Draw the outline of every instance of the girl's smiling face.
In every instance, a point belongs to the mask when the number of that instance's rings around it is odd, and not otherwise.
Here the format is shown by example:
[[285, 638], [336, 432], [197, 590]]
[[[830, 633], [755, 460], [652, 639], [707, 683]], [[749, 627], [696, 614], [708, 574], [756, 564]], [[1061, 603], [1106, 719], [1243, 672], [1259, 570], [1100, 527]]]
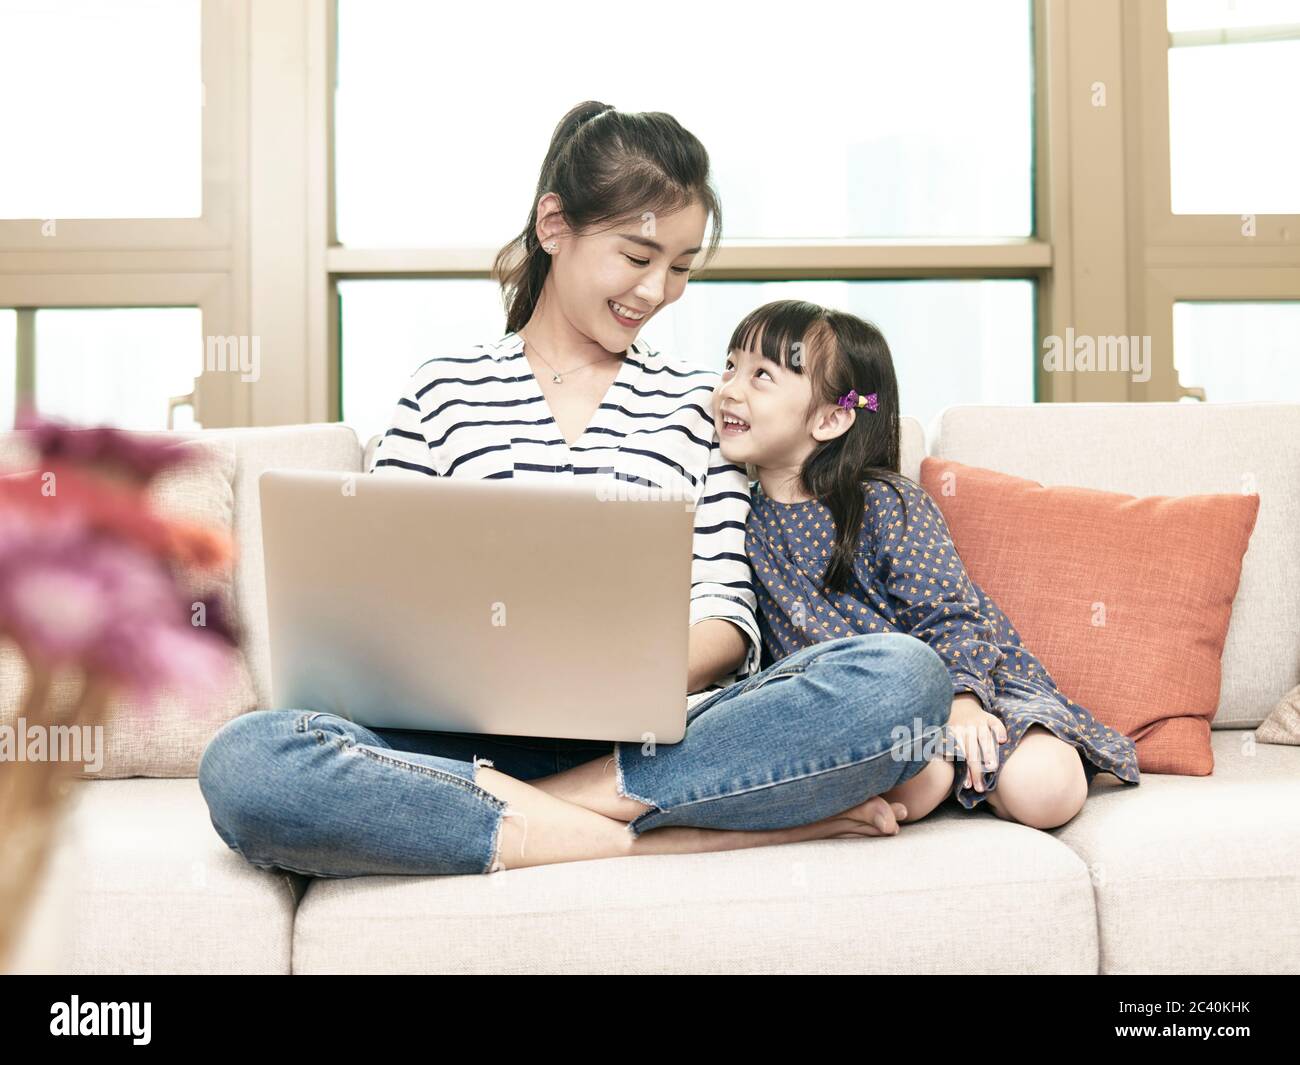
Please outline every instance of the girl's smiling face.
[[806, 375], [766, 358], [761, 353], [761, 337], [757, 337], [752, 350], [735, 350], [728, 355], [720, 381], [714, 392], [715, 420], [722, 454], [727, 460], [758, 467], [798, 467], [814, 445], [807, 420], [812, 388]]
[[558, 199], [549, 193], [539, 201], [539, 236], [543, 244], [552, 239], [559, 244], [552, 261], [552, 279], [562, 314], [574, 328], [612, 354], [626, 351], [650, 317], [680, 298], [688, 281], [692, 259], [701, 248], [708, 213], [698, 201], [674, 212], [625, 223], [603, 231], [575, 234], [566, 229], [558, 215]]

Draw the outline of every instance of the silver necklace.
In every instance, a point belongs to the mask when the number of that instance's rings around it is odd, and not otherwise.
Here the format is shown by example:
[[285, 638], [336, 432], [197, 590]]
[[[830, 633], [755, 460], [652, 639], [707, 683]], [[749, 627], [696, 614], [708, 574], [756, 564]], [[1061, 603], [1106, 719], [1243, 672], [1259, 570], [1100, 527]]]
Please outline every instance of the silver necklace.
[[[532, 346], [542, 360], [551, 370], [553, 375], [552, 380], [556, 383], [563, 383], [562, 376], [545, 358], [537, 347], [535, 343], [524, 337], [526, 344]], [[608, 356], [603, 359], [596, 359], [565, 371], [565, 373], [572, 373], [573, 371], [598, 362], [616, 359], [622, 356]]]

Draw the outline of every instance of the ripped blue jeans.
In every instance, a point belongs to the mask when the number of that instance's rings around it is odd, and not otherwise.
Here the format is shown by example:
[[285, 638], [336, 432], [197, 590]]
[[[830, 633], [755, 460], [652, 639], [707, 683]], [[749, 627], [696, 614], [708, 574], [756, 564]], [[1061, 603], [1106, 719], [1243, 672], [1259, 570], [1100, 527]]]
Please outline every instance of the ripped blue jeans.
[[633, 835], [670, 825], [739, 830], [778, 829], [808, 824], [843, 812], [916, 776], [929, 757], [936, 757], [953, 698], [952, 680], [940, 657], [924, 643], [906, 634], [890, 633], [843, 637], [804, 647], [753, 676], [720, 690], [690, 709], [685, 736], [676, 744], [644, 744], [368, 728], [336, 715], [299, 709], [256, 710], [229, 721], [209, 742], [197, 774], [214, 828], [226, 844], [254, 865], [323, 877], [482, 874], [502, 868], [498, 855], [502, 823], [508, 816], [525, 816], [475, 782], [481, 764], [521, 780], [537, 779], [601, 757], [615, 761], [617, 792], [650, 807], [626, 825]]

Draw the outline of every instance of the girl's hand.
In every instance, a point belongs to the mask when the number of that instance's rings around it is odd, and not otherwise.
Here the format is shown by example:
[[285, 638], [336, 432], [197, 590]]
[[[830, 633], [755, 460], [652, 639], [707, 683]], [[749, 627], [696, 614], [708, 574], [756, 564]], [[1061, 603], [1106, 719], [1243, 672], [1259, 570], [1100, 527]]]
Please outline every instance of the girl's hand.
[[979, 699], [971, 693], [963, 692], [955, 697], [952, 704], [948, 725], [967, 765], [965, 786], [983, 792], [983, 774], [973, 772], [973, 768], [981, 768], [985, 771], [996, 770], [998, 763], [998, 745], [1007, 741], [1007, 734], [1004, 724], [998, 717], [985, 711]]

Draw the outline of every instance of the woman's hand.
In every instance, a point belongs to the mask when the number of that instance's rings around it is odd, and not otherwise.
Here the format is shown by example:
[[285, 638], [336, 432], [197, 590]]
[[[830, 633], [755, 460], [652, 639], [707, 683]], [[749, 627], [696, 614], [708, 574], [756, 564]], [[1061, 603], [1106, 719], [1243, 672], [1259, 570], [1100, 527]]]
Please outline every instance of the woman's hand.
[[954, 697], [947, 726], [956, 740], [967, 767], [965, 786], [983, 792], [983, 774], [974, 772], [975, 767], [990, 772], [998, 767], [998, 745], [1007, 741], [1007, 734], [1004, 724], [998, 717], [985, 711], [978, 697], [966, 691]]
[[748, 638], [736, 624], [727, 619], [706, 618], [690, 626], [688, 637], [688, 667], [687, 690], [688, 694], [703, 690], [724, 676], [739, 669], [743, 665], [749, 650]]

